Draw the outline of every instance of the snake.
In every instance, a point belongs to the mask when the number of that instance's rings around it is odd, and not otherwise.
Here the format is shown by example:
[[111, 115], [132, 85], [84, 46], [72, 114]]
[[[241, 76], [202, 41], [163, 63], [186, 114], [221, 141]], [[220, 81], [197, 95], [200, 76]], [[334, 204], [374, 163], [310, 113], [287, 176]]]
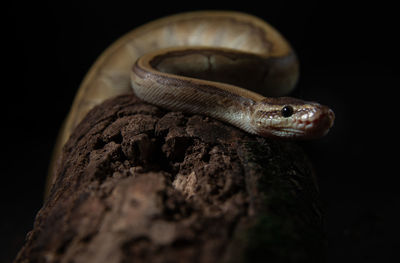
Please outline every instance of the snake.
[[237, 127], [249, 133], [265, 137], [304, 139], [312, 139], [325, 136], [334, 123], [334, 112], [328, 107], [320, 104], [286, 96], [295, 88], [299, 75], [299, 63], [295, 52], [289, 43], [277, 29], [258, 17], [237, 11], [195, 11], [167, 16], [138, 27], [120, 38], [104, 51], [92, 66], [84, 78], [77, 92], [68, 115], [59, 133], [50, 167], [51, 174], [62, 148], [78, 124], [93, 107], [114, 96], [133, 92], [140, 99], [168, 110], [182, 111], [191, 114], [200, 114], [214, 118]]

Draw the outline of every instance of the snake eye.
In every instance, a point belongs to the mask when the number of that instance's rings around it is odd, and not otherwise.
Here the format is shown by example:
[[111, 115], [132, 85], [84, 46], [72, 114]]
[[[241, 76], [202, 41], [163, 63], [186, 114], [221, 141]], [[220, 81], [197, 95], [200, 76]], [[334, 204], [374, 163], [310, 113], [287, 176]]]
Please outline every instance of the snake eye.
[[286, 118], [291, 116], [293, 114], [293, 110], [294, 111], [292, 106], [287, 105], [283, 107], [281, 111], [282, 116]]

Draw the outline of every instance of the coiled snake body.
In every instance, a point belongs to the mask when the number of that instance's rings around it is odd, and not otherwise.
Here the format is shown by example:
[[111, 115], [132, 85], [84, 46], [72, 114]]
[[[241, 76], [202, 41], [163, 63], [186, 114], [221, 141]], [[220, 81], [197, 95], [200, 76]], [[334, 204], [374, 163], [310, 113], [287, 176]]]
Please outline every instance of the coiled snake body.
[[206, 11], [174, 15], [151, 22], [132, 31], [115, 42], [96, 61], [81, 84], [69, 114], [60, 133], [53, 156], [53, 160], [57, 159], [62, 147], [69, 137], [72, 131], [90, 109], [110, 97], [133, 91], [141, 99], [168, 109], [208, 115], [236, 126], [250, 133], [265, 136], [297, 138], [315, 138], [325, 135], [333, 123], [334, 115], [330, 109], [317, 103], [286, 97], [277, 97], [289, 93], [294, 87], [298, 78], [298, 64], [296, 56], [289, 44], [273, 27], [256, 17], [238, 12], [216, 11]]

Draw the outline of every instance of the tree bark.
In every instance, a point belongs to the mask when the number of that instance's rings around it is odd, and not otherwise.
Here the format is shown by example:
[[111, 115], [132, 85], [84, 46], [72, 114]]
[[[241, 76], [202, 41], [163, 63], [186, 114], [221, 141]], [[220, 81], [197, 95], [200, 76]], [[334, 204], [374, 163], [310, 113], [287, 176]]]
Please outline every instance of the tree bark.
[[37, 215], [33, 230], [29, 233], [25, 244], [14, 262], [136, 262], [323, 262], [324, 242], [322, 219], [317, 187], [310, 163], [301, 149], [293, 143], [262, 138], [247, 134], [236, 128], [213, 119], [196, 115], [191, 116], [176, 112], [167, 112], [155, 106], [142, 102], [132, 95], [124, 95], [109, 100], [93, 109], [78, 126], [64, 148], [56, 169], [56, 180], [44, 205]]

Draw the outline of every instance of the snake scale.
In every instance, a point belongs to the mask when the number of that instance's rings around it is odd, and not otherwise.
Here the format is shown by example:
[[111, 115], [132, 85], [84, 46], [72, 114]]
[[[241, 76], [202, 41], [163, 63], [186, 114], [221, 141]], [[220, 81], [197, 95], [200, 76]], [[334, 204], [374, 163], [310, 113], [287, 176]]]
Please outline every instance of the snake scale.
[[102, 53], [86, 75], [78, 91], [66, 120], [59, 134], [50, 168], [50, 175], [63, 146], [73, 130], [90, 109], [111, 97], [133, 91], [140, 99], [167, 109], [206, 115], [236, 126], [250, 133], [267, 137], [275, 137], [311, 139], [325, 135], [333, 124], [334, 114], [332, 110], [320, 104], [283, 96], [289, 93], [295, 86], [299, 73], [299, 67], [296, 55], [290, 45], [280, 33], [265, 21], [251, 15], [233, 11], [200, 11], [174, 15], [159, 19], [139, 27], [123, 36]]

